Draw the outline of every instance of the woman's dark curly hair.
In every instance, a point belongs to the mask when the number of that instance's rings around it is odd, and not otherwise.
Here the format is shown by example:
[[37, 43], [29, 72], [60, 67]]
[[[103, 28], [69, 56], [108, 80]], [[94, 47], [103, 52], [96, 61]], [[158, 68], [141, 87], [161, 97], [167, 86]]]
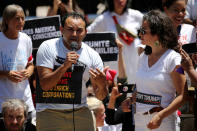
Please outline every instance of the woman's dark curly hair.
[[[114, 0], [106, 0], [106, 3], [107, 9], [111, 12], [115, 11], [114, 10]], [[125, 7], [123, 11], [124, 12], [129, 8], [131, 0], [127, 0], [126, 6]]]
[[[150, 31], [152, 35], [157, 35], [159, 39], [159, 42], [163, 48], [174, 49], [178, 46], [178, 38], [176, 29], [175, 29], [171, 20], [167, 15], [158, 10], [153, 10], [144, 15], [143, 20], [143, 21], [147, 21], [149, 25]], [[152, 52], [150, 47], [146, 47], [145, 52], [147, 54], [151, 54], [151, 52]]]
[[[162, 3], [163, 8], [165, 7], [168, 8], [169, 8], [176, 2], [180, 0], [164, 0]], [[186, 0], [181, 0], [184, 1]]]

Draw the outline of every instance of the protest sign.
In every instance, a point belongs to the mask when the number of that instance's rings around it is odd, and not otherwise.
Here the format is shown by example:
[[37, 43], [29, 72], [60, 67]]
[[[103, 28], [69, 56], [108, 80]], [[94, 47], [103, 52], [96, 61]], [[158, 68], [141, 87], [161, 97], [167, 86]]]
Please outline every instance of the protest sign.
[[60, 18], [57, 14], [57, 16], [46, 17], [42, 18], [38, 18], [27, 20], [25, 21], [25, 25], [23, 31], [25, 33], [32, 39], [33, 47], [35, 49], [37, 49], [43, 41], [47, 40], [48, 39], [56, 38], [61, 36], [61, 33], [59, 28], [60, 26]]
[[[54, 87], [47, 91], [42, 90], [42, 89], [39, 83], [39, 79], [37, 78], [36, 97], [36, 102], [39, 103], [47, 103], [66, 104], [81, 104], [82, 92], [82, 80], [84, 72], [87, 67], [86, 65], [81, 62], [78, 61], [75, 65], [73, 73], [70, 68], [67, 70], [58, 82]], [[64, 58], [60, 58], [58, 57], [56, 61], [60, 64], [62, 64], [63, 63], [65, 59]], [[55, 70], [60, 66], [55, 65], [54, 70]]]
[[113, 61], [117, 61], [118, 49], [118, 48], [115, 42], [115, 34], [110, 32], [104, 32], [100, 33], [88, 33], [84, 39], [84, 42], [94, 49], [94, 50], [98, 52], [101, 57], [101, 59], [104, 61], [102, 62]]
[[23, 32], [27, 34], [32, 40], [33, 48], [33, 54], [32, 52], [34, 59], [34, 65], [36, 61], [36, 56], [37, 50], [43, 41], [54, 38], [57, 38], [61, 36], [61, 33], [59, 28], [60, 26], [60, 16], [58, 15], [55, 16], [45, 17], [40, 18], [36, 18], [30, 19], [25, 21], [25, 25], [23, 29]]

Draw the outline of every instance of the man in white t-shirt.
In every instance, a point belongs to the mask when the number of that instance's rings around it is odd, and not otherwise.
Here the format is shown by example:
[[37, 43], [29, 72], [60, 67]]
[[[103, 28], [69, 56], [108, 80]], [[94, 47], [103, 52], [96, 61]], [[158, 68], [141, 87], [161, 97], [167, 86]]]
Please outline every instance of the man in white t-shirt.
[[[53, 131], [62, 130], [91, 131], [95, 130], [95, 123], [94, 125], [91, 111], [87, 107], [86, 96], [87, 98], [87, 90], [85, 84], [89, 78], [89, 69], [95, 73], [93, 69], [98, 69], [96, 75], [99, 75], [103, 69], [103, 64], [101, 59], [98, 53], [84, 43], [82, 41], [86, 34], [86, 24], [84, 18], [79, 14], [75, 12], [66, 15], [62, 20], [62, 25], [60, 28], [62, 34], [62, 38], [57, 38], [45, 41], [42, 44], [39, 48], [37, 54], [37, 67], [40, 85], [37, 89], [37, 131]], [[107, 91], [106, 87], [105, 82], [100, 82], [98, 86], [96, 94], [99, 99], [104, 99], [106, 95]]]

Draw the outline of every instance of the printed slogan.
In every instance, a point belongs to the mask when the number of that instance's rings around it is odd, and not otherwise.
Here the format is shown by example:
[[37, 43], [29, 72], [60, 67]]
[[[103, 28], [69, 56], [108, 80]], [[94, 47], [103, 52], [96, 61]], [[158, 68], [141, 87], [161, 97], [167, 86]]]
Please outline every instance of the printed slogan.
[[[72, 73], [70, 68], [68, 71], [64, 73], [64, 74], [60, 80], [58, 82], [56, 86], [55, 86], [51, 89], [47, 91], [42, 90], [41, 86], [39, 85], [38, 84], [36, 88], [37, 94], [37, 102], [40, 103], [49, 103], [68, 104], [81, 104], [82, 90], [82, 79], [84, 71], [85, 71], [86, 65], [81, 62], [78, 61], [75, 65], [74, 67], [74, 71]], [[58, 57], [57, 57], [56, 61], [60, 62], [59, 65], [65, 59]], [[55, 66], [54, 70], [55, 70], [60, 66]]]
[[88, 33], [85, 38], [84, 41], [85, 43], [91, 47], [96, 51], [98, 52], [101, 57], [101, 58], [104, 62], [109, 61], [117, 61], [118, 48], [115, 42], [115, 35], [114, 33], [110, 33], [106, 32], [107, 33]]
[[27, 34], [32, 40], [34, 50], [38, 48], [43, 41], [54, 38], [57, 38], [61, 36], [61, 33], [59, 28], [60, 26], [60, 18], [57, 14], [57, 16], [53, 16], [41, 18], [35, 18], [30, 20], [26, 20], [25, 22], [25, 26], [24, 27], [23, 32]]

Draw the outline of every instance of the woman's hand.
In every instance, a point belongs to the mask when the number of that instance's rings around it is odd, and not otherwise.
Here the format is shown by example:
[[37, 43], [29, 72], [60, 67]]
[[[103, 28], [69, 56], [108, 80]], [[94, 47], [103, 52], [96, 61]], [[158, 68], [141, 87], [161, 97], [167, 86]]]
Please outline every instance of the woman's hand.
[[10, 81], [11, 79], [11, 81], [16, 83], [21, 82], [24, 78], [24, 76], [20, 73], [22, 72], [16, 71], [10, 70], [12, 71], [9, 71], [7, 76]]
[[118, 47], [120, 53], [121, 51], [122, 53], [123, 45], [119, 39], [115, 39], [117, 40], [115, 41]]
[[117, 97], [121, 96], [122, 94], [119, 93], [118, 88], [119, 87], [113, 87], [111, 93], [110, 100], [109, 98], [108, 108], [111, 109], [115, 109], [115, 105]]
[[154, 115], [150, 122], [147, 124], [147, 128], [152, 129], [150, 130], [158, 128], [161, 124], [162, 120], [162, 119], [159, 115], [159, 113], [155, 114], [157, 115]]
[[125, 99], [121, 104], [121, 107], [123, 112], [131, 112], [131, 109], [130, 108], [132, 103], [131, 98], [129, 98]]
[[18, 72], [22, 75], [20, 76], [23, 76], [23, 80], [24, 80], [30, 77], [31, 75], [31, 73], [26, 69], [20, 71]]
[[53, 7], [54, 11], [57, 11], [61, 3], [62, 3], [61, 0], [53, 0]]
[[182, 49], [180, 51], [181, 57], [182, 55], [181, 65], [183, 68], [183, 69], [187, 71], [193, 69], [193, 66], [192, 61], [188, 54]]
[[118, 97], [122, 95], [122, 94], [119, 93], [118, 88], [119, 87], [113, 87], [112, 90], [111, 94], [110, 99], [116, 100]]

